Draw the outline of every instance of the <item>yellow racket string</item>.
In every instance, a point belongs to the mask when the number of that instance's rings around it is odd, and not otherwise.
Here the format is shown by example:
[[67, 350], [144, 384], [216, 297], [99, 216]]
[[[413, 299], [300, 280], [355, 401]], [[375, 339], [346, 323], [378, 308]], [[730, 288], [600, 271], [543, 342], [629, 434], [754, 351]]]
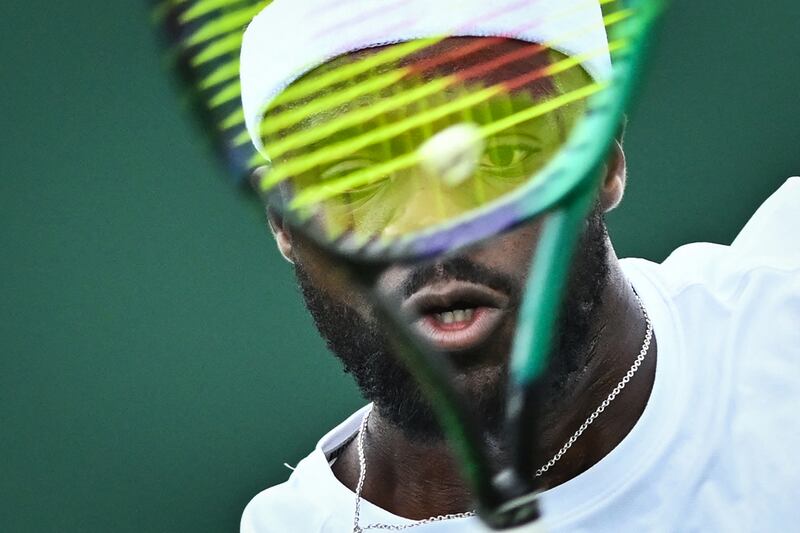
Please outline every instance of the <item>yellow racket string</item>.
[[[311, 95], [334, 84], [346, 81], [349, 76], [356, 76], [398, 60], [406, 58], [412, 54], [443, 41], [447, 37], [439, 37], [395, 45], [400, 50], [389, 49], [378, 52], [370, 57], [297, 83], [279, 95], [271, 105], [273, 107]], [[347, 94], [337, 94], [317, 99], [313, 104], [270, 115], [269, 120], [262, 122], [261, 131], [262, 137], [289, 127], [309, 118], [313, 114], [328, 111], [332, 108], [362, 96], [390, 86], [416, 70], [411, 67], [403, 67], [376, 77], [363, 87], [355, 88]], [[573, 15], [584, 7], [597, 4], [595, 0], [583, 0], [545, 19], [536, 21], [535, 26], [554, 22]], [[542, 49], [549, 48], [556, 48], [565, 41], [585, 30], [586, 25], [574, 27], [570, 32], [563, 32], [558, 38], [541, 44]], [[246, 143], [250, 138], [246, 133], [235, 139], [235, 143]], [[606, 27], [618, 21], [607, 17], [604, 21]], [[617, 0], [598, 0], [602, 6]], [[458, 75], [449, 78], [451, 84], [459, 81]], [[419, 90], [420, 98], [431, 92]], [[271, 152], [270, 157], [278, 157]]]
[[[198, 67], [203, 65], [228, 54], [232, 54], [240, 51], [242, 36], [236, 33], [232, 33], [228, 35], [216, 40], [192, 57], [192, 65]], [[239, 73], [240, 62], [238, 58], [231, 60], [204, 77], [201, 81], [201, 88], [208, 89], [225, 82], [238, 77]]]
[[[251, 5], [253, 0], [197, 0], [191, 7], [181, 14], [180, 20], [184, 23], [190, 22], [203, 16], [210, 14], [215, 11], [221, 9], [230, 8], [239, 4]], [[178, 5], [186, 3], [189, 0], [173, 0], [173, 5]], [[268, 5], [270, 1], [258, 2], [258, 5]]]
[[274, 99], [273, 105], [285, 105], [310, 96], [328, 87], [343, 82], [388, 63], [395, 62], [423, 49], [442, 41], [445, 37], [436, 37], [417, 40], [399, 44], [380, 51], [362, 60], [302, 81], [291, 86], [284, 91]]
[[[184, 41], [184, 46], [203, 46], [192, 58], [192, 64], [197, 67], [235, 52], [241, 44], [242, 30], [255, 14], [270, 4], [271, 0], [258, 1], [248, 0], [168, 0], [162, 5], [175, 7], [190, 5], [180, 16], [181, 23], [191, 23], [213, 14], [217, 16], [199, 25]], [[325, 88], [384, 64], [396, 61], [442, 41], [446, 35], [397, 45], [375, 54], [371, 58], [294, 85], [278, 97], [276, 104], [283, 104], [312, 95]], [[201, 89], [210, 90], [222, 86], [208, 103], [212, 108], [234, 101], [239, 97], [241, 87], [235, 79], [239, 69], [239, 57], [233, 57], [203, 77], [199, 84]], [[219, 124], [220, 128], [227, 130], [243, 125], [245, 118], [242, 108], [231, 111]], [[242, 132], [230, 141], [236, 146], [248, 143], [249, 134]], [[436, 83], [428, 90], [421, 89], [416, 94], [418, 98], [424, 98], [432, 92], [440, 89], [441, 83]], [[402, 94], [394, 104], [398, 107], [411, 102], [412, 97]], [[263, 157], [257, 154], [248, 162], [253, 166], [265, 163]], [[367, 118], [372, 118], [379, 112], [391, 111], [391, 104], [386, 104]], [[332, 126], [323, 130], [326, 136], [336, 131]], [[341, 127], [355, 122], [354, 118], [339, 123]], [[598, 0], [601, 5], [612, 3], [617, 0]], [[579, 4], [574, 5], [572, 11], [577, 11]], [[569, 14], [570, 10], [565, 10], [562, 14]]]
[[[305, 156], [290, 160], [275, 168], [261, 179], [260, 190], [265, 191], [285, 180], [324, 164], [331, 162], [374, 144], [396, 136], [404, 132], [464, 110], [470, 106], [476, 105], [506, 91], [506, 85], [502, 83], [472, 93], [383, 128], [379, 128], [349, 140], [332, 145], [313, 152]], [[590, 57], [605, 53], [613, 45], [609, 44], [609, 48], [604, 47], [581, 55], [579, 62], [572, 58], [567, 58], [542, 69], [542, 75], [545, 76], [552, 72], [561, 72], [567, 68], [562, 67], [562, 62], [570, 68], [575, 66]], [[313, 136], [314, 132], [310, 131], [301, 133]], [[614, 43], [614, 49], [618, 48], [620, 43]], [[370, 112], [366, 109], [365, 114]]]
[[358, 137], [320, 149], [306, 156], [290, 160], [276, 168], [262, 179], [261, 188], [265, 191], [284, 180], [296, 175], [307, 171], [317, 166], [331, 162], [374, 144], [397, 136], [405, 132], [460, 111], [467, 107], [478, 104], [504, 92], [503, 85], [495, 85], [427, 111], [382, 128], [376, 129]]
[[[388, 74], [375, 77], [329, 95], [317, 98], [309, 103], [297, 108], [271, 116], [269, 120], [264, 122], [262, 129], [262, 136], [274, 133], [289, 127], [318, 114], [335, 109], [342, 105], [353, 101], [362, 96], [373, 93], [394, 85], [406, 76], [410, 70], [409, 67], [395, 70]], [[271, 153], [270, 157], [278, 157]]]
[[[461, 113], [465, 123], [472, 124], [478, 124], [482, 122], [480, 115], [484, 114], [485, 122], [489, 124], [493, 122], [491, 110], [484, 104], [466, 109]], [[482, 204], [486, 201], [487, 195], [486, 197], [485, 183], [481, 180], [472, 180], [473, 192], [477, 203]], [[441, 187], [437, 187], [437, 192], [441, 191]], [[431, 138], [431, 134], [425, 138]], [[486, 107], [485, 114], [483, 112]]]
[[303, 147], [332, 135], [347, 128], [367, 121], [440, 92], [451, 86], [455, 80], [453, 75], [435, 80], [424, 85], [404, 92], [387, 99], [383, 99], [368, 107], [348, 112], [332, 120], [319, 124], [315, 124], [313, 129], [289, 135], [269, 145], [269, 153], [271, 158], [275, 159], [292, 150]]
[[[281, 181], [319, 165], [328, 163], [405, 131], [454, 113], [463, 111], [467, 107], [489, 99], [503, 90], [502, 83], [479, 92], [455, 100], [384, 128], [380, 128], [344, 142], [321, 149], [310, 154], [287, 162], [266, 176], [261, 184], [261, 190], [267, 190]], [[431, 81], [422, 86], [383, 100], [373, 105], [344, 113], [337, 118], [285, 137], [270, 144], [267, 150], [271, 158], [276, 158], [291, 150], [310, 145], [314, 142], [324, 139], [346, 127], [365, 122], [379, 115], [416, 101], [420, 101], [462, 80], [455, 75]], [[540, 70], [542, 78], [551, 76], [578, 66], [587, 60], [610, 51], [614, 52], [628, 43], [617, 41], [603, 48], [566, 58]], [[604, 17], [606, 27], [631, 17], [633, 12], [628, 9]], [[256, 154], [251, 162], [255, 166], [260, 159], [260, 154]]]
[[[197, 67], [234, 52], [240, 46], [243, 28], [253, 15], [268, 5], [270, 0], [255, 2], [251, 0], [201, 0], [191, 3], [187, 0], [169, 0], [165, 5], [177, 6], [190, 4], [189, 8], [180, 16], [181, 23], [189, 23], [217, 12], [224, 13], [210, 21], [203, 23], [189, 35], [185, 42], [187, 46], [204, 46], [192, 59], [192, 64]], [[386, 63], [396, 61], [442, 41], [445, 36], [406, 43], [402, 46], [396, 46], [348, 68], [337, 70], [293, 86], [278, 97], [276, 104], [284, 104], [313, 94], [327, 87]], [[240, 84], [234, 80], [239, 71], [239, 62], [236, 56], [203, 77], [199, 83], [200, 89], [209, 90], [222, 86], [209, 101], [209, 106], [215, 108], [236, 100], [241, 92]], [[218, 124], [224, 130], [239, 127], [244, 123], [245, 117], [242, 109], [235, 109]], [[249, 141], [249, 134], [242, 132], [230, 141], [235, 146], [244, 145]], [[263, 163], [262, 157], [255, 157], [251, 163]], [[616, 0], [598, 0], [601, 5], [610, 3]], [[554, 18], [569, 14], [571, 10], [566, 10]], [[572, 6], [572, 12], [577, 11], [579, 4]]]
[[[300, 82], [288, 88], [275, 99], [275, 105], [287, 104], [293, 101], [313, 95], [321, 90], [378, 67], [404, 59], [411, 55], [441, 42], [450, 36], [458, 33], [456, 28], [453, 33], [431, 38], [417, 40], [399, 44], [376, 53], [358, 63], [354, 63], [309, 79]], [[536, 25], [555, 21], [579, 11], [578, 6], [605, 5], [618, 0], [582, 0], [570, 6], [574, 9], [565, 10], [549, 18], [536, 21]]]
[[233, 32], [239, 31], [249, 23], [264, 7], [267, 3], [258, 3], [256, 4], [249, 4], [244, 7], [227, 12], [207, 23], [203, 25], [186, 40], [186, 46], [195, 46]]
[[[375, 165], [348, 175], [342, 178], [307, 188], [298, 194], [289, 205], [289, 209], [301, 209], [333, 197], [352, 189], [369, 184], [382, 179], [388, 175], [417, 165], [420, 160], [418, 152], [412, 152], [389, 161]], [[565, 94], [480, 128], [481, 136], [486, 137], [524, 122], [553, 111], [561, 107], [586, 98], [608, 87], [608, 83], [593, 83], [582, 88]]]
[[[510, 128], [542, 115], [541, 109], [546, 107], [563, 98], [565, 102], [549, 109], [544, 113], [553, 111], [564, 105], [589, 96], [608, 86], [608, 83], [596, 83], [577, 90], [570, 92], [538, 105], [493, 122], [482, 127], [481, 132], [484, 138], [490, 137]], [[555, 64], [551, 67], [554, 71], [551, 75], [572, 68], [565, 64], [572, 60], [575, 66], [588, 59], [586, 53], [561, 62], [566, 65]], [[628, 45], [628, 40], [619, 40], [609, 43], [609, 51], [613, 52]]]

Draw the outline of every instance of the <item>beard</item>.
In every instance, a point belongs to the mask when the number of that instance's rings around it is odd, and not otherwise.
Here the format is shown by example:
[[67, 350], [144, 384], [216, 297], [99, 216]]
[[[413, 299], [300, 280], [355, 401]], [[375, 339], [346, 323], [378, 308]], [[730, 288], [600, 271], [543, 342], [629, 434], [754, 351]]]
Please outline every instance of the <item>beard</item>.
[[[330, 349], [343, 363], [344, 371], [353, 376], [364, 398], [374, 403], [377, 412], [415, 442], [430, 442], [442, 439], [443, 434], [430, 403], [412, 375], [394, 353], [393, 342], [378, 323], [367, 319], [350, 307], [336, 300], [316, 285], [301, 264], [296, 263], [295, 270], [301, 292], [318, 330]], [[571, 387], [582, 373], [597, 341], [595, 332], [609, 274], [607, 230], [601, 209], [597, 205], [588, 218], [573, 260], [551, 354], [543, 384], [544, 410], [552, 410], [568, 397]], [[461, 372], [471, 372], [470, 362], [485, 360], [485, 354], [463, 353], [454, 361], [457, 392], [469, 398], [469, 409], [479, 424], [479, 429], [488, 435], [498, 435], [504, 422], [508, 359], [512, 344], [514, 323], [492, 336], [491, 345], [482, 345], [470, 351], [491, 351], [499, 355], [504, 364], [481, 366], [481, 387], [458, 387]], [[400, 290], [402, 297], [408, 297], [422, 287], [440, 279], [450, 279], [482, 284], [503, 292], [512, 298], [508, 308], [516, 313], [519, 306], [519, 296], [524, 292], [524, 278], [517, 280], [482, 266], [461, 255], [432, 264], [421, 264], [410, 271]]]

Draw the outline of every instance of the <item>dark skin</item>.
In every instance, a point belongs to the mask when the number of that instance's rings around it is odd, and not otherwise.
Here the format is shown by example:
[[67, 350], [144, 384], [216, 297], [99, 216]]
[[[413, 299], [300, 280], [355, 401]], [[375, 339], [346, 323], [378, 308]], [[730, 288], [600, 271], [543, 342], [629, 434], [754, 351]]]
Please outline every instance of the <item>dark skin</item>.
[[[474, 508], [473, 499], [461, 476], [459, 466], [447, 443], [442, 440], [422, 441], [410, 437], [374, 410], [371, 416], [365, 442], [365, 452], [369, 467], [362, 495], [367, 500], [396, 515], [419, 520], [435, 515], [463, 512]], [[593, 336], [597, 341], [586, 355], [583, 370], [569, 385], [565, 395], [542, 414], [541, 432], [537, 448], [531, 451], [534, 464], [545, 464], [605, 398], [629, 368], [641, 347], [646, 329], [645, 321], [633, 292], [609, 243], [607, 261], [608, 273], [603, 296], [603, 305], [591, 326]], [[655, 341], [641, 368], [625, 390], [555, 466], [540, 478], [543, 488], [551, 488], [578, 476], [604, 457], [625, 438], [643, 412], [654, 382], [656, 362]], [[291, 262], [302, 265], [315, 286], [365, 317], [371, 317], [369, 306], [333, 276], [325, 258], [314, 247], [297, 236], [276, 217], [270, 220], [280, 252]], [[475, 263], [518, 279], [524, 279], [540, 233], [541, 223], [535, 220], [462, 253], [464, 257]], [[626, 172], [625, 158], [620, 144], [616, 143], [607, 163], [597, 202], [604, 213], [614, 209], [620, 202], [625, 188]], [[507, 355], [466, 370], [456, 377], [465, 391], [477, 391], [498, 379], [508, 364]], [[355, 440], [351, 440], [341, 451], [332, 469], [335, 476], [350, 490], [355, 490], [360, 471]], [[405, 280], [411, 267], [407, 265], [393, 265], [381, 274], [377, 283], [378, 290], [391, 294]], [[485, 445], [492, 460], [502, 465], [506, 458], [500, 435], [487, 435]], [[498, 342], [510, 342], [516, 326], [516, 317], [509, 315], [495, 334]]]

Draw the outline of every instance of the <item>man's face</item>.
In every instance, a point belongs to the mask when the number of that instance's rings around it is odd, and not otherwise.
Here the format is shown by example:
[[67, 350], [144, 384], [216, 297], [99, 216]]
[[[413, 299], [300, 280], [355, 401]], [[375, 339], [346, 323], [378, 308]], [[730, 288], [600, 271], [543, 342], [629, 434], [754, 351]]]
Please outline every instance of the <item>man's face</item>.
[[[450, 360], [456, 369], [456, 386], [474, 404], [474, 410], [489, 433], [497, 432], [502, 420], [508, 361], [529, 264], [538, 239], [539, 224], [531, 223], [493, 239], [474, 249], [436, 262], [393, 266], [379, 278], [378, 288], [406, 308], [414, 308], [410, 320], [421, 338]], [[364, 301], [347, 291], [316, 256], [300, 247], [296, 255], [296, 275], [307, 305], [321, 334], [334, 354], [343, 362], [345, 370], [353, 375], [364, 396], [375, 404], [379, 412], [412, 438], [428, 440], [441, 436], [428, 404], [415, 381], [394, 354], [391, 338]], [[593, 326], [599, 313], [607, 280], [609, 250], [604, 221], [597, 208], [588, 219], [569, 280], [568, 293], [561, 315], [560, 326], [549, 372], [548, 395], [550, 405], [558, 405], [572, 380], [578, 376], [593, 345]]]
[[[540, 225], [534, 221], [461, 253], [432, 262], [392, 265], [378, 278], [377, 289], [400, 306], [414, 331], [424, 342], [450, 360], [456, 370], [456, 386], [471, 400], [489, 432], [497, 429], [502, 418], [505, 377], [520, 304], [530, 261], [535, 251]], [[346, 230], [367, 234], [398, 235], [457, 216], [517, 188], [546, 163], [568, 133], [581, 106], [573, 106], [550, 115], [525, 121], [487, 140], [487, 150], [473, 178], [449, 190], [414, 166], [325, 201], [313, 219], [331, 233]], [[322, 255], [306, 244], [295, 242], [293, 255], [301, 291], [322, 335], [353, 376], [367, 399], [374, 401], [379, 412], [415, 439], [438, 438], [439, 432], [431, 412], [416, 383], [393, 353], [393, 339], [376, 320], [369, 304], [343, 286]], [[584, 354], [592, 349], [591, 323], [600, 306], [607, 276], [609, 249], [600, 207], [589, 217], [574, 265], [550, 374], [551, 401], [557, 401], [570, 377], [581, 369]], [[390, 142], [371, 145], [347, 157], [294, 175], [286, 189], [297, 192], [317, 185], [342, 170], [349, 172], [414, 151], [438, 130], [467, 120], [479, 124], [502, 120], [554, 95], [565, 86], [579, 86], [589, 81], [582, 71], [558, 79], [535, 77], [498, 98], [489, 99], [468, 116], [456, 114], [440, 118], [436, 123], [412, 129]], [[524, 78], [538, 68], [547, 67], [559, 55], [527, 53], [532, 45], [504, 39], [460, 59], [459, 68], [478, 72], [480, 67], [512, 53], [528, 58], [528, 62], [507, 64], [503, 69], [483, 71], [465, 83], [445, 87], [426, 101], [395, 109], [315, 142], [313, 151], [365, 136], [427, 109], [496, 84]], [[414, 91], [450, 73], [439, 66], [431, 76], [411, 76], [406, 85], [396, 84], [392, 91]], [[294, 136], [341, 117], [336, 113], [303, 122]], [[481, 39], [454, 39], [442, 44], [438, 53], [452, 54], [459, 47]], [[274, 160], [275, 168], [292, 164], [292, 159], [305, 156], [301, 148]], [[285, 137], [265, 138], [266, 148], [286, 146]], [[357, 108], [379, 105], [388, 96], [382, 93], [375, 101], [362, 101]]]

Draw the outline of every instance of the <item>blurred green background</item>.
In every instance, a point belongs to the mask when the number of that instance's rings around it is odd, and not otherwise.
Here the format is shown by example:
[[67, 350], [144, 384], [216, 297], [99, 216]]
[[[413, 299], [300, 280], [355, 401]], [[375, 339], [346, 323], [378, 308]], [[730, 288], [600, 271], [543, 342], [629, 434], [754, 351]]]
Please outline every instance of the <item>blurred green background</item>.
[[[6, 2], [0, 24], [3, 135], [0, 164], [0, 530], [11, 532], [236, 532], [241, 509], [260, 490], [287, 478], [284, 462], [294, 464], [310, 450], [320, 435], [361, 404], [357, 393], [313, 331], [287, 266], [275, 252], [260, 215], [228, 184], [178, 103], [174, 83], [168, 78], [142, 2], [52, 2]], [[728, 243], [748, 216], [785, 178], [800, 172], [800, 4], [795, 0], [675, 3], [664, 27], [651, 72], [628, 132], [630, 184], [625, 204], [609, 220], [619, 253], [661, 260], [680, 243], [699, 240]]]

